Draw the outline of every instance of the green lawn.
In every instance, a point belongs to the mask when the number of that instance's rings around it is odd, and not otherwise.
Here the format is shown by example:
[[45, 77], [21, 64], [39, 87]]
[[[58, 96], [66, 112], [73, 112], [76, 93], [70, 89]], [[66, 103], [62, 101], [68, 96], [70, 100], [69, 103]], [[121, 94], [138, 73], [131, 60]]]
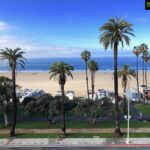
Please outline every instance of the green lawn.
[[143, 115], [149, 115], [150, 117], [150, 104], [135, 104], [135, 106], [139, 111], [143, 113]]
[[[81, 122], [75, 121], [67, 121], [66, 124], [67, 128], [114, 128], [114, 121], [108, 121], [96, 122], [96, 124], [92, 126], [89, 122], [85, 121], [79, 121]], [[57, 128], [61, 128], [61, 124], [59, 123], [54, 124], [50, 126], [48, 126], [48, 123], [43, 121], [39, 122], [33, 122], [29, 121], [31, 122], [18, 122], [16, 128], [31, 129], [40, 129]], [[131, 121], [130, 124], [130, 128], [150, 128], [150, 122], [135, 121]], [[127, 122], [126, 121], [122, 121], [121, 124], [121, 128], [126, 128], [127, 124]], [[0, 128], [2, 128], [2, 125], [0, 125]]]
[[[111, 138], [115, 137], [113, 136], [113, 132], [112, 134], [110, 133], [73, 133], [75, 134], [71, 134], [66, 137], [69, 138], [91, 138], [95, 137], [106, 138]], [[62, 136], [58, 134], [19, 134], [15, 136], [17, 137], [15, 138], [59, 138]], [[150, 138], [150, 133], [132, 133], [131, 132], [130, 137], [136, 138], [140, 138], [145, 137]], [[8, 138], [9, 136], [4, 134], [0, 134], [0, 139], [4, 138]], [[124, 134], [123, 136], [124, 138], [128, 135]]]

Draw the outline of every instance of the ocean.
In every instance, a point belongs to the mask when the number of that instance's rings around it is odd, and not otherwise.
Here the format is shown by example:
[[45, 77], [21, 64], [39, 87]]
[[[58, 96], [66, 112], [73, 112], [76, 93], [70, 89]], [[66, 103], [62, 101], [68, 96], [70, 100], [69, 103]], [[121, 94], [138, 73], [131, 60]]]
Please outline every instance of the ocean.
[[[84, 71], [85, 69], [85, 65], [83, 60], [80, 59], [82, 58], [28, 58], [26, 62], [25, 69], [23, 70], [20, 68], [18, 68], [18, 71], [23, 72], [47, 72], [49, 69], [51, 64], [55, 62], [64, 62], [69, 64], [73, 66], [75, 71]], [[96, 57], [92, 59], [98, 62], [100, 70], [98, 71], [111, 72], [113, 71], [113, 57]], [[122, 57], [118, 57], [118, 68], [123, 68], [121, 67], [125, 64], [127, 64], [129, 65], [131, 69], [136, 69], [136, 57], [131, 56], [120, 56]], [[3, 72], [9, 71], [9, 67], [7, 63], [6, 62], [4, 63], [0, 63], [0, 71]], [[142, 59], [139, 59], [139, 70], [142, 70]], [[147, 70], [149, 70], [150, 72], [150, 61], [147, 65]]]

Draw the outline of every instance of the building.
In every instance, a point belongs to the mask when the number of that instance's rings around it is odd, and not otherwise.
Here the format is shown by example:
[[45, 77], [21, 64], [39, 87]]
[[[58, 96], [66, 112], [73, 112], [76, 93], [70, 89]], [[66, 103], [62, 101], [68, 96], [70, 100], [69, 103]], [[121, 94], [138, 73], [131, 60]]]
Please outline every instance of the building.
[[[67, 91], [66, 90], [65, 95], [69, 100], [73, 100], [75, 96], [75, 95], [74, 91]], [[62, 95], [61, 91], [57, 91], [55, 95], [56, 96], [61, 96]]]
[[109, 92], [103, 89], [99, 89], [96, 93], [96, 96], [98, 100], [104, 97], [108, 97], [109, 96]]
[[140, 101], [138, 100], [142, 99], [142, 94], [140, 91], [139, 96], [138, 98], [138, 93], [137, 89], [133, 88], [129, 88], [128, 90], [127, 88], [125, 95], [126, 93], [126, 98], [130, 99], [132, 101]]

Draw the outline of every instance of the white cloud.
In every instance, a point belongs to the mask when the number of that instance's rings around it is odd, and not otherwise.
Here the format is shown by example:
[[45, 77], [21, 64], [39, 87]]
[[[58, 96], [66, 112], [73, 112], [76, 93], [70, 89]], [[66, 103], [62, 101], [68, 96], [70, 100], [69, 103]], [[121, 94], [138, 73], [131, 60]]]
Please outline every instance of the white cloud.
[[7, 30], [10, 28], [10, 25], [3, 21], [0, 21], [0, 31]]
[[[90, 51], [93, 57], [96, 56], [113, 56], [113, 50], [109, 50], [105, 51], [101, 44], [99, 47], [86, 47], [78, 46], [80, 47], [75, 46], [71, 46], [53, 45], [39, 41], [41, 42], [36, 41], [38, 40], [28, 40], [20, 37], [7, 35], [2, 35], [4, 36], [0, 36], [0, 49], [2, 49], [6, 47], [10, 48], [14, 48], [18, 47], [22, 48], [25, 52], [25, 57], [29, 58], [37, 58], [60, 57], [80, 57], [81, 52], [86, 49]], [[133, 54], [128, 52], [132, 51], [133, 47], [132, 45], [139, 45], [137, 43], [139, 42], [134, 39], [131, 46], [130, 47], [126, 47], [119, 51], [119, 55], [130, 55]], [[148, 45], [149, 43], [149, 42], [145, 40], [144, 40]], [[121, 49], [120, 46], [119, 49]], [[126, 51], [127, 50], [129, 51]]]
[[0, 36], [0, 47], [2, 48], [9, 47], [13, 48], [20, 47], [22, 46], [26, 48], [27, 45], [28, 47], [28, 45], [27, 41], [20, 39], [19, 37], [7, 35], [4, 35]]
[[6, 47], [10, 48], [14, 48], [18, 47], [22, 48], [25, 52], [25, 57], [35, 58], [58, 57], [80, 57], [81, 52], [86, 49], [90, 51], [92, 54], [92, 56], [101, 56], [105, 55], [110, 54], [110, 51], [106, 51], [102, 48], [96, 48], [82, 47], [78, 47], [74, 46], [70, 47], [58, 45], [53, 45], [42, 43], [39, 44], [36, 40], [36, 42], [32, 42], [27, 40], [22, 39], [19, 37], [6, 35], [4, 36], [0, 36], [0, 49], [2, 49]]
[[135, 21], [140, 22], [147, 22], [149, 20], [147, 18], [139, 17], [135, 19]]
[[[80, 57], [82, 51], [86, 49], [90, 51], [92, 55], [92, 57], [105, 56], [113, 56], [113, 50], [109, 50], [105, 51], [104, 48], [100, 48], [78, 47], [73, 47], [59, 46], [42, 43], [37, 43], [25, 40], [21, 40], [21, 38], [10, 36], [5, 36], [1, 37], [0, 35], [0, 48], [3, 48], [8, 47], [13, 48], [20, 47], [26, 52], [25, 57], [30, 58], [42, 58], [59, 57]], [[120, 55], [122, 55], [122, 53], [123, 52], [123, 54], [129, 54], [130, 56], [129, 52], [125, 53], [124, 52], [125, 51], [120, 51]]]
[[6, 35], [8, 36], [0, 36], [0, 48], [10, 47], [11, 48], [21, 47], [26, 53], [25, 56], [28, 57], [32, 58], [51, 57], [80, 57], [81, 52], [86, 49], [90, 51], [93, 57], [96, 56], [112, 56], [113, 52], [109, 50], [107, 51], [103, 50], [105, 49], [100, 47], [98, 48], [80, 47], [74, 47], [60, 46], [47, 44], [43, 43], [33, 42], [26, 40], [22, 39], [19, 37], [14, 36], [10, 36]]
[[84, 49], [80, 48], [74, 47], [56, 46], [48, 44], [43, 43], [33, 42], [26, 40], [19, 38], [21, 37], [14, 36], [7, 35], [3, 36], [0, 36], [0, 48], [2, 49], [6, 47], [10, 48], [14, 48], [19, 47], [23, 49], [26, 53], [26, 56], [29, 57], [62, 57], [66, 56], [67, 57], [72, 56], [72, 57], [80, 55], [80, 52]]

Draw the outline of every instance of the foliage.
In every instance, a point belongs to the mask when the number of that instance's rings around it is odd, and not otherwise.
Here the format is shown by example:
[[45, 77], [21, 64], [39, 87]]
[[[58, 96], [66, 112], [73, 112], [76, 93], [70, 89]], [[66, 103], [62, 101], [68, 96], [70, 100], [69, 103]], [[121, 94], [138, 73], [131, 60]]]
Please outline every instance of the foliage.
[[36, 114], [37, 112], [43, 114], [47, 119], [50, 125], [51, 124], [54, 122], [54, 118], [59, 111], [60, 109], [60, 102], [58, 98], [55, 98], [48, 94], [45, 95], [40, 97], [36, 99], [31, 97], [29, 97], [25, 98], [23, 102], [27, 115]]
[[25, 97], [22, 103], [25, 107], [28, 103], [32, 101], [36, 101], [36, 99], [32, 97]]
[[21, 49], [19, 48], [13, 49], [15, 50], [7, 48], [5, 50], [1, 50], [0, 55], [0, 59], [3, 61], [8, 60], [9, 65], [12, 70], [12, 68], [16, 69], [19, 65], [21, 68], [24, 68], [25, 63], [25, 59], [26, 60], [23, 56], [25, 52], [21, 51]]
[[99, 30], [102, 32], [103, 32], [100, 37], [100, 43], [106, 48], [104, 49], [108, 49], [109, 45], [112, 48], [114, 48], [114, 45], [117, 41], [117, 44], [121, 43], [121, 46], [124, 47], [124, 41], [128, 46], [130, 43], [130, 38], [126, 35], [130, 35], [134, 36], [133, 31], [133, 29], [131, 28], [133, 25], [129, 23], [125, 20], [120, 18], [112, 18], [110, 19], [109, 19], [107, 23], [105, 23], [102, 27], [101, 26]]
[[16, 88], [16, 71], [17, 67], [19, 67], [24, 68], [25, 62], [26, 59], [23, 57], [24, 53], [20, 48], [13, 49], [5, 48], [5, 49], [0, 51], [0, 60], [3, 61], [8, 61], [9, 66], [11, 70], [12, 76], [12, 98], [14, 110], [13, 122], [11, 132], [10, 130], [10, 135], [11, 137], [15, 136], [15, 130], [17, 119], [17, 105]]
[[91, 72], [95, 72], [99, 70], [99, 68], [98, 63], [94, 60], [90, 60], [88, 64], [88, 67]]
[[141, 54], [141, 50], [140, 50], [139, 46], [135, 46], [133, 50], [133, 52], [137, 57]]
[[139, 49], [141, 52], [143, 56], [148, 54], [148, 45], [144, 43], [142, 43], [139, 47]]
[[126, 89], [128, 80], [130, 79], [131, 81], [131, 77], [136, 77], [136, 75], [135, 71], [129, 68], [129, 65], [124, 65], [123, 68], [124, 69], [118, 70], [118, 77], [121, 78], [122, 78], [122, 86], [124, 89], [125, 91]]
[[10, 103], [10, 99], [12, 98], [12, 80], [6, 77], [2, 76], [1, 78], [0, 76], [0, 111], [5, 110], [6, 110], [9, 103]]
[[87, 63], [90, 59], [91, 55], [89, 51], [85, 50], [81, 53], [81, 56], [82, 60], [83, 60]]
[[113, 109], [111, 101], [109, 98], [105, 97], [106, 98], [102, 98], [102, 99], [97, 101], [87, 100], [83, 100], [78, 103], [76, 110], [76, 112], [81, 113], [83, 115], [87, 116], [89, 119], [92, 125], [95, 124], [97, 118], [101, 116], [106, 116], [110, 114], [110, 112], [111, 114]]
[[[33, 115], [33, 114], [37, 115], [37, 112], [41, 114], [46, 117], [47, 121], [48, 119], [49, 124], [51, 124], [55, 122], [54, 118], [61, 113], [61, 100], [62, 100], [60, 96], [54, 97], [50, 96], [52, 95], [47, 94], [43, 96], [40, 96], [42, 97], [36, 99], [31, 97], [26, 97], [23, 102], [23, 104], [25, 108], [26, 113], [29, 117], [29, 115]], [[69, 112], [70, 111], [76, 106], [76, 102], [74, 101], [69, 101], [67, 97], [65, 97], [64, 107], [65, 111], [65, 112]]]
[[[12, 108], [10, 108], [12, 97], [12, 80], [7, 77], [1, 76], [0, 79], [0, 113], [4, 112], [2, 111], [6, 111], [6, 112], [10, 110]], [[17, 88], [20, 88], [20, 86], [16, 85]]]
[[70, 65], [66, 64], [62, 62], [56, 62], [55, 64], [54, 62], [50, 68], [49, 75], [50, 73], [50, 79], [53, 79], [51, 78], [57, 79], [58, 76], [58, 78], [59, 84], [63, 84], [61, 83], [65, 84], [67, 78], [66, 77], [66, 76], [70, 76], [72, 79], [73, 77], [71, 72], [74, 68]]
[[90, 60], [88, 64], [88, 67], [90, 71], [91, 75], [91, 82], [92, 96], [92, 101], [94, 96], [95, 80], [95, 74], [97, 70], [98, 72], [99, 67], [97, 62], [94, 60]]
[[9, 124], [8, 113], [10, 112], [11, 108], [12, 91], [12, 80], [6, 77], [2, 76], [0, 78], [0, 113], [3, 114], [4, 118], [5, 123], [4, 121], [5, 126], [8, 126]]

